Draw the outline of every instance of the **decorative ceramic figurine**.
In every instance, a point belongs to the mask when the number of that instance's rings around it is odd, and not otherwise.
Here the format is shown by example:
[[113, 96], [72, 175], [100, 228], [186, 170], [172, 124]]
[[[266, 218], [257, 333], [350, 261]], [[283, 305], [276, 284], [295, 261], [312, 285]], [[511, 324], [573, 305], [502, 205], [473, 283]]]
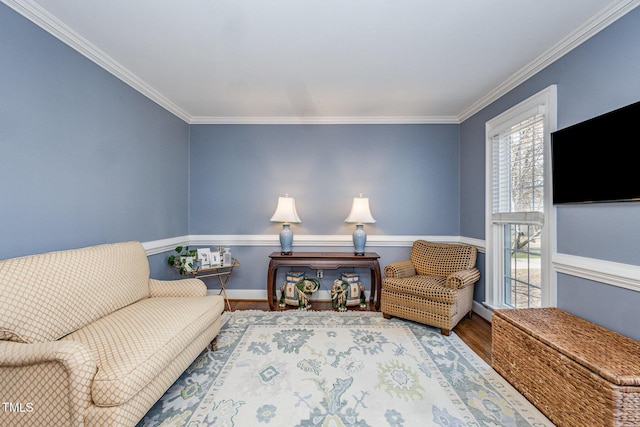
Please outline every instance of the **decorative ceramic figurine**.
[[333, 284], [331, 291], [332, 307], [340, 311], [346, 311], [348, 306], [353, 306], [357, 305], [362, 308], [366, 308], [366, 301], [364, 287], [360, 282], [356, 282], [350, 283], [345, 280], [336, 279]]
[[311, 294], [319, 289], [321, 284], [320, 281], [314, 278], [303, 277], [296, 282], [291, 281], [288, 275], [287, 282], [283, 283], [280, 289], [281, 291], [281, 296], [279, 306], [283, 307], [287, 305], [297, 305], [299, 310], [306, 310], [311, 307], [310, 298]]

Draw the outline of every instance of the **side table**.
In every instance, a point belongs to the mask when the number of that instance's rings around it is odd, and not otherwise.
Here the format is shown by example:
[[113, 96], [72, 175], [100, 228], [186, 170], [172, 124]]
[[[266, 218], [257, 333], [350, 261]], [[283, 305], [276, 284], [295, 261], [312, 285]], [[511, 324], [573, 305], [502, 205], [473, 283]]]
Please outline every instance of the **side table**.
[[313, 269], [336, 269], [342, 267], [365, 268], [369, 268], [371, 273], [371, 285], [370, 302], [374, 307], [377, 312], [380, 308], [381, 278], [381, 273], [378, 259], [381, 257], [376, 253], [368, 252], [363, 255], [356, 255], [352, 252], [294, 252], [288, 255], [283, 255], [279, 252], [274, 252], [270, 254], [270, 260], [267, 275], [267, 293], [269, 306], [271, 310], [275, 310], [277, 306], [276, 283], [277, 269], [282, 266], [295, 267], [307, 267]]
[[231, 311], [230, 303], [226, 293], [226, 285], [235, 267], [241, 266], [236, 258], [233, 258], [231, 265], [217, 266], [188, 271], [184, 274], [190, 275], [194, 278], [198, 278], [217, 277], [221, 287], [219, 294], [224, 294], [224, 299], [228, 308], [228, 311]]

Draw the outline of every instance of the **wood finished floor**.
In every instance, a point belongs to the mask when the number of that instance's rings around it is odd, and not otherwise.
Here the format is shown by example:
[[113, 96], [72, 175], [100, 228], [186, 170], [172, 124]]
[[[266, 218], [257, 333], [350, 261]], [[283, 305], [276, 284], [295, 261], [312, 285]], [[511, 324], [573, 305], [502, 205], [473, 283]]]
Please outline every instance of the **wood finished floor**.
[[[454, 328], [454, 332], [477, 354], [487, 363], [491, 365], [491, 324], [481, 317], [474, 314], [471, 319], [465, 318]], [[230, 300], [231, 310], [256, 310], [269, 311], [268, 301]], [[313, 309], [318, 310], [331, 310], [331, 302], [313, 302]]]

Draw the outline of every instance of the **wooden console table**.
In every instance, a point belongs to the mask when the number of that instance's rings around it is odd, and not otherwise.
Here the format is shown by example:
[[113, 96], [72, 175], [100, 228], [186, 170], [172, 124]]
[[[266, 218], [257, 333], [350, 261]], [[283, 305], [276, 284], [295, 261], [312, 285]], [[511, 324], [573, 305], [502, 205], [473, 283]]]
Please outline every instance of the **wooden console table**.
[[381, 274], [378, 259], [381, 257], [376, 253], [368, 252], [363, 255], [356, 255], [352, 252], [294, 252], [289, 255], [283, 255], [279, 252], [273, 252], [270, 256], [267, 278], [267, 291], [269, 306], [272, 311], [278, 306], [276, 291], [276, 277], [278, 268], [283, 266], [296, 267], [307, 267], [313, 269], [336, 269], [342, 267], [365, 268], [369, 268], [371, 272], [371, 285], [370, 302], [374, 307], [377, 312], [380, 308]]

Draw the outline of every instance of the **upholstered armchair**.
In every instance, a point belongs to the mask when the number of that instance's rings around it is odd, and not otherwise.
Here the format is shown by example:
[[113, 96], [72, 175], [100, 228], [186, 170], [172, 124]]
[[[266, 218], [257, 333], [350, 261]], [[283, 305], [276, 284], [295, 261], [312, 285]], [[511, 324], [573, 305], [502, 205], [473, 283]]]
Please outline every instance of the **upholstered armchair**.
[[472, 310], [474, 285], [480, 277], [480, 272], [476, 267], [477, 249], [473, 246], [457, 244], [434, 243], [418, 239], [413, 244], [409, 260], [393, 263], [386, 266], [384, 270], [386, 277], [382, 280], [381, 301], [381, 310], [385, 318], [396, 316], [440, 328], [443, 335], [449, 335], [451, 331], [465, 315], [471, 316]]

